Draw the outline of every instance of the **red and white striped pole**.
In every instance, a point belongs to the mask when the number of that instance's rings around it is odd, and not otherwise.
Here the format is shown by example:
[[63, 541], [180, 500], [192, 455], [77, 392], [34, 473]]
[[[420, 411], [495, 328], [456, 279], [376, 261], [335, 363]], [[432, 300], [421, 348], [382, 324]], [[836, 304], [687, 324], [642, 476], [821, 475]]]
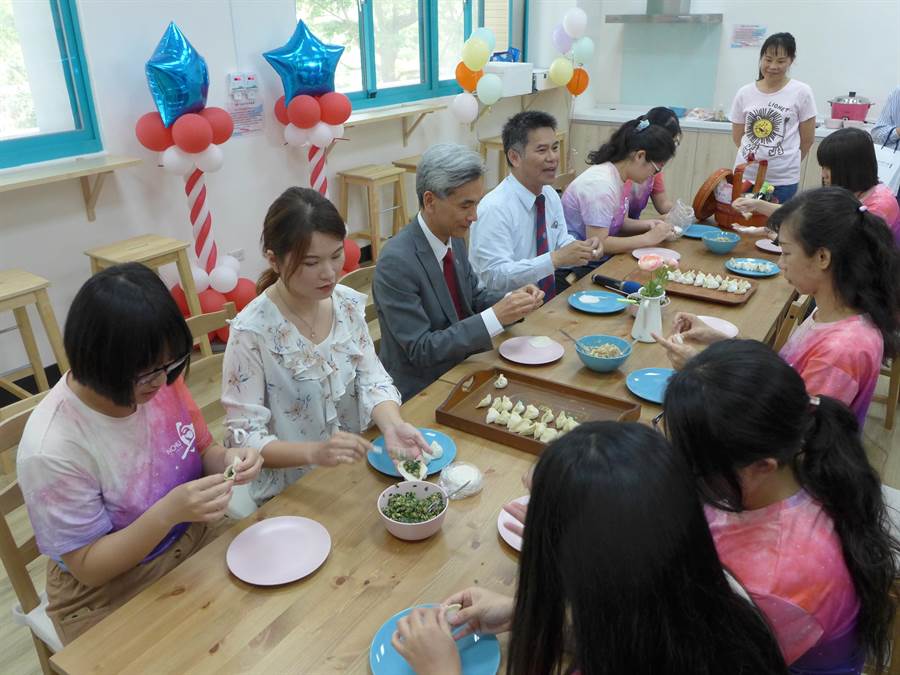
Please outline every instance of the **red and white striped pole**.
[[325, 175], [327, 149], [316, 146], [310, 146], [308, 153], [308, 158], [310, 165], [310, 187], [316, 190], [326, 197], [328, 185], [326, 174]]
[[190, 219], [192, 224], [195, 254], [202, 269], [209, 273], [216, 267], [217, 259], [217, 247], [211, 231], [212, 220], [207, 201], [207, 192], [205, 182], [204, 172], [196, 168], [186, 179], [185, 192], [187, 196], [190, 210]]

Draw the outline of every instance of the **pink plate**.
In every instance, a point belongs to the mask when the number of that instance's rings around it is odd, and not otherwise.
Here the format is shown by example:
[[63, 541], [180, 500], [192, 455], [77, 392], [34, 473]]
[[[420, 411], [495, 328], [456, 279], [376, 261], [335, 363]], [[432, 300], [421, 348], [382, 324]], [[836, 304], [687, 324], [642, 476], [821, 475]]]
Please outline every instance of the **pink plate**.
[[632, 251], [632, 254], [635, 259], [639, 259], [646, 255], [658, 255], [666, 259], [672, 260], [676, 262], [681, 259], [681, 254], [676, 251], [664, 248], [656, 247], [649, 247], [645, 248], [639, 248]]
[[[518, 522], [513, 517], [504, 510], [501, 509], [497, 522], [498, 531], [502, 539], [511, 547], [517, 551], [521, 551], [522, 545], [522, 537], [507, 529], [506, 524]], [[514, 500], [512, 502], [527, 505], [529, 501], [529, 495], [525, 495]]]
[[698, 316], [696, 317], [712, 328], [724, 334], [729, 338], [733, 338], [737, 336], [739, 331], [735, 325], [727, 321], [716, 317], [708, 316]]
[[509, 339], [502, 343], [499, 350], [501, 356], [511, 361], [526, 365], [541, 365], [550, 363], [562, 358], [565, 352], [564, 347], [559, 343], [549, 338], [542, 336], [522, 336]]
[[755, 244], [756, 247], [764, 251], [776, 254], [781, 254], [782, 250], [780, 246], [777, 246], [774, 242], [767, 238], [763, 238], [756, 241]]
[[242, 531], [231, 543], [226, 554], [227, 565], [233, 574], [247, 583], [265, 586], [285, 584], [309, 575], [321, 566], [328, 556], [331, 548], [331, 538], [326, 528], [314, 520], [292, 516], [280, 516], [263, 520]]

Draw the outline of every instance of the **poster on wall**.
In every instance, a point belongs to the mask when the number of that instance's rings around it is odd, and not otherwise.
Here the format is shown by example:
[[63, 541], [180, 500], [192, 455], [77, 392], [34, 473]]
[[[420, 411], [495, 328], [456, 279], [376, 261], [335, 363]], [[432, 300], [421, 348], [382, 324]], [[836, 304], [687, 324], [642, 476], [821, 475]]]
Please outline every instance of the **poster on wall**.
[[766, 26], [760, 25], [754, 25], [738, 24], [733, 26], [733, 30], [731, 44], [732, 49], [756, 47], [760, 47], [766, 34]]
[[228, 88], [227, 109], [234, 122], [234, 136], [242, 136], [260, 133], [263, 128], [263, 105], [260, 97], [257, 74], [253, 72], [233, 72], [228, 74]]

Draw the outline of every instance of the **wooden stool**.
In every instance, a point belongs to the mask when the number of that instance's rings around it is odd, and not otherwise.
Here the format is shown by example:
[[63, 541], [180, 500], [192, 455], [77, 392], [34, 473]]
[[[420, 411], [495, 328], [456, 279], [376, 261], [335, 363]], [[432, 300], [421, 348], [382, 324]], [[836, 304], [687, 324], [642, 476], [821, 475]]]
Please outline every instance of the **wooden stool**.
[[[483, 161], [487, 161], [488, 152], [495, 149], [498, 153], [498, 183], [502, 181], [509, 173], [509, 169], [503, 149], [502, 135], [479, 140], [479, 150]], [[568, 135], [567, 131], [561, 130], [556, 130], [556, 137], [560, 144], [560, 156], [558, 172], [562, 174], [567, 173], [567, 151], [568, 143], [567, 139]]]
[[392, 162], [393, 165], [415, 175], [417, 171], [418, 164], [421, 159], [421, 155], [416, 155], [396, 160]]
[[396, 235], [408, 221], [405, 190], [403, 179], [406, 169], [387, 165], [367, 165], [337, 173], [340, 193], [339, 202], [339, 211], [343, 219], [347, 222], [349, 199], [349, 188], [353, 185], [358, 185], [366, 188], [368, 204], [368, 218], [369, 232], [354, 233], [350, 236], [369, 240], [371, 245], [372, 261], [376, 260], [382, 242], [380, 222], [380, 213], [379, 188], [385, 185], [393, 185], [393, 205], [389, 210], [393, 210], [392, 235]]
[[[114, 265], [130, 262], [139, 262], [156, 271], [163, 265], [174, 262], [178, 270], [182, 287], [191, 316], [197, 317], [202, 313], [187, 253], [189, 243], [170, 238], [152, 234], [148, 234], [121, 241], [110, 245], [99, 247], [84, 252], [90, 259], [92, 275]], [[204, 336], [198, 341], [203, 356], [213, 355], [208, 336]]]
[[40, 356], [26, 308], [33, 303], [36, 307], [61, 373], [65, 373], [70, 367], [65, 353], [61, 334], [46, 290], [49, 285], [48, 280], [21, 270], [0, 270], [0, 311], [13, 311], [15, 318], [30, 364], [30, 368], [16, 373], [8, 379], [0, 378], [0, 387], [22, 399], [28, 399], [33, 394], [15, 384], [13, 380], [29, 374], [33, 375], [39, 391], [49, 390], [49, 385]]

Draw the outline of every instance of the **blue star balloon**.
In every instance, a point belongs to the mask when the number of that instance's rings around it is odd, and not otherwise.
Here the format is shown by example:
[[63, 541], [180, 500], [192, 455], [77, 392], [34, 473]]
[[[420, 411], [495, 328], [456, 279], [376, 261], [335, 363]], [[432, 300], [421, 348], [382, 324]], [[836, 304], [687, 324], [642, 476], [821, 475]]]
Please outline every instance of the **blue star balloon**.
[[205, 61], [172, 21], [168, 27], [151, 58], [146, 63], [145, 70], [151, 94], [165, 126], [170, 127], [180, 115], [187, 113], [200, 111], [205, 107], [209, 85], [208, 69]]
[[282, 80], [286, 103], [290, 102], [296, 95], [303, 94], [315, 96], [334, 91], [334, 77], [337, 64], [344, 50], [343, 46], [325, 44], [309, 31], [305, 23], [301, 19], [290, 39], [284, 46], [264, 53], [264, 57], [275, 70]]

